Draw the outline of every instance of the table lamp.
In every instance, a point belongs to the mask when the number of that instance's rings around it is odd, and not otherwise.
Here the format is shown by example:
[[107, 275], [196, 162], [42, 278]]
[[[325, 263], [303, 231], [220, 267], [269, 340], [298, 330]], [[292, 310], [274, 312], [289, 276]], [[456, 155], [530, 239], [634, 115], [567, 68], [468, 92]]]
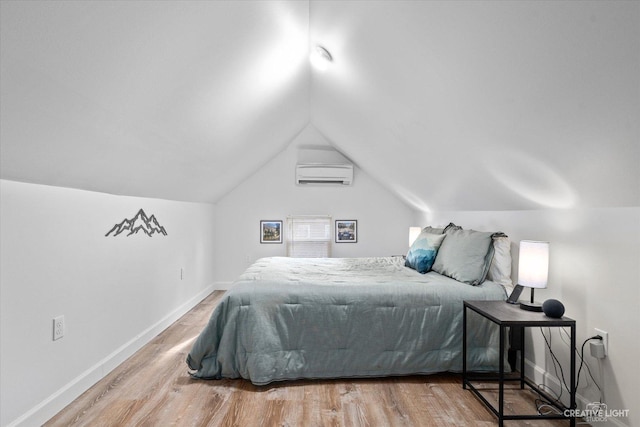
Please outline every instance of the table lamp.
[[531, 288], [531, 295], [530, 302], [520, 302], [520, 309], [542, 312], [542, 305], [534, 302], [534, 288], [546, 288], [548, 279], [549, 253], [549, 242], [524, 240], [520, 242], [520, 248], [518, 270], [518, 285]]

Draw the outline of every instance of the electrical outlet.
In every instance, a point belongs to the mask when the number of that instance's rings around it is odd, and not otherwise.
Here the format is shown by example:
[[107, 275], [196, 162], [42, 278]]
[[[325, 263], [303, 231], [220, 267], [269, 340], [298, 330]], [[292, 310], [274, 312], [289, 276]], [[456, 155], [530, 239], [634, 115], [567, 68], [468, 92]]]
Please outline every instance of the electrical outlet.
[[53, 339], [54, 341], [59, 339], [63, 337], [64, 335], [64, 316], [60, 316], [53, 318]]
[[595, 332], [597, 336], [598, 335], [602, 337], [602, 341], [604, 345], [604, 353], [606, 357], [608, 354], [608, 332], [602, 330], [597, 328], [595, 328]]
[[183, 280], [183, 268], [181, 268], [180, 271], [180, 280]]

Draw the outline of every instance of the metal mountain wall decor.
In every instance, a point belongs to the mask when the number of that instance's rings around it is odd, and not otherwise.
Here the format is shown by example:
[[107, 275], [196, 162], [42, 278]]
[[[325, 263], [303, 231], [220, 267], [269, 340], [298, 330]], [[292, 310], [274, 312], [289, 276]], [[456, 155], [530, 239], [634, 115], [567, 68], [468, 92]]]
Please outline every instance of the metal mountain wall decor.
[[155, 234], [167, 235], [165, 228], [161, 226], [155, 217], [155, 215], [147, 216], [143, 209], [140, 209], [136, 215], [131, 219], [125, 219], [121, 222], [114, 225], [112, 229], [104, 237], [111, 235], [115, 237], [125, 232], [127, 237], [132, 235], [137, 234], [141, 231], [148, 236], [151, 237]]

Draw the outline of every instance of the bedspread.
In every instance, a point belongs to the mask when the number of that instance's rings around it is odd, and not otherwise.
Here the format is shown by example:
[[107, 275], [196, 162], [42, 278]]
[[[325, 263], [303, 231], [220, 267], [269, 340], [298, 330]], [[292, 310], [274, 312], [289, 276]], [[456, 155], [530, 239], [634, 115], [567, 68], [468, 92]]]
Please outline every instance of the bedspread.
[[[421, 274], [404, 266], [402, 257], [302, 259], [276, 257], [260, 259], [247, 269], [224, 296], [186, 358], [194, 377], [207, 379], [246, 378], [259, 385], [279, 380], [311, 378], [363, 377], [435, 373], [446, 371], [460, 372], [462, 368], [462, 334], [463, 300], [504, 300], [507, 294], [501, 285], [488, 281], [478, 286], [470, 286], [432, 272]], [[498, 370], [498, 328], [486, 320], [469, 313], [468, 348], [468, 369], [477, 371]]]

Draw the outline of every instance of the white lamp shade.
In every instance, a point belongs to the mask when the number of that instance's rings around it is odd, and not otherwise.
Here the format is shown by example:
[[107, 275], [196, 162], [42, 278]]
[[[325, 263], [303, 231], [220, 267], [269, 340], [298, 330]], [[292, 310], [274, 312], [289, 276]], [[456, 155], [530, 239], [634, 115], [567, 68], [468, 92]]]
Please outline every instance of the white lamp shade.
[[534, 288], [546, 288], [548, 279], [549, 253], [549, 242], [522, 240], [520, 244], [518, 271], [518, 284], [524, 286]]
[[417, 238], [421, 232], [421, 227], [410, 227], [409, 230], [409, 247], [411, 247], [414, 242]]

